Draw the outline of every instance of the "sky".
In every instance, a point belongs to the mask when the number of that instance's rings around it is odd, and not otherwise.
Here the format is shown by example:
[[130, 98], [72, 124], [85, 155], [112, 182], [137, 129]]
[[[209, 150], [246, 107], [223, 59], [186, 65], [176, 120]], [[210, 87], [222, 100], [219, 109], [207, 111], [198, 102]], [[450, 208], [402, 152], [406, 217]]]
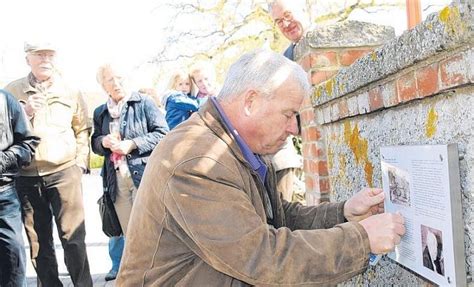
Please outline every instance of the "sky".
[[[164, 36], [162, 32], [171, 14], [161, 4], [163, 0], [83, 0], [79, 1], [55, 0], [2, 0], [0, 6], [2, 23], [0, 30], [2, 37], [0, 44], [0, 87], [15, 79], [25, 76], [30, 71], [24, 59], [23, 44], [26, 39], [48, 39], [58, 47], [58, 65], [60, 70], [79, 87], [85, 90], [99, 89], [95, 79], [95, 73], [99, 65], [107, 61], [120, 62], [126, 67], [135, 67], [147, 61], [162, 48]], [[362, 11], [353, 14], [350, 19], [394, 26], [397, 35], [401, 34], [406, 27], [406, 13], [403, 7], [389, 12], [377, 11], [377, 13], [369, 13]], [[437, 5], [430, 10], [423, 10], [423, 16], [451, 2], [447, 0], [422, 0], [422, 7]], [[145, 69], [135, 75], [135, 79], [141, 79], [137, 85], [150, 86], [154, 75]]]
[[100, 64], [109, 61], [120, 61], [126, 66], [136, 65], [150, 57], [162, 46], [161, 28], [164, 20], [155, 8], [159, 0], [149, 0], [124, 1], [100, 0], [63, 1], [53, 0], [14, 0], [12, 1], [1, 1], [0, 8], [3, 23], [0, 27], [2, 38], [0, 45], [0, 83], [4, 84], [9, 81], [24, 76], [29, 70], [24, 59], [23, 45], [25, 40], [32, 39], [48, 39], [58, 47], [58, 66], [64, 73], [80, 85], [92, 88], [95, 84], [95, 72]]

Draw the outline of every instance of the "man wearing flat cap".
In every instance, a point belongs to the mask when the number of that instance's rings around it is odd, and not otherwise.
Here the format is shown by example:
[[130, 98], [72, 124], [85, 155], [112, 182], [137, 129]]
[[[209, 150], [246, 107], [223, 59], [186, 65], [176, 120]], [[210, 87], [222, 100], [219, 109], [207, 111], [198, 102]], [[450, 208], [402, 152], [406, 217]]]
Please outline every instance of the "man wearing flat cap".
[[34, 134], [42, 138], [31, 165], [21, 170], [16, 185], [23, 209], [23, 219], [31, 250], [31, 261], [37, 273], [39, 286], [62, 286], [58, 276], [58, 268], [52, 234], [52, 220], [54, 216], [63, 249], [67, 269], [75, 286], [93, 286], [86, 251], [84, 213], [81, 184], [82, 173], [87, 170], [89, 150], [88, 141], [90, 129], [87, 116], [86, 105], [80, 92], [68, 86], [60, 76], [55, 67], [56, 49], [51, 43], [39, 42], [27, 42], [24, 47], [27, 63], [32, 71], [25, 77], [12, 82], [5, 89], [12, 93], [22, 104], [24, 110], [32, 125]]

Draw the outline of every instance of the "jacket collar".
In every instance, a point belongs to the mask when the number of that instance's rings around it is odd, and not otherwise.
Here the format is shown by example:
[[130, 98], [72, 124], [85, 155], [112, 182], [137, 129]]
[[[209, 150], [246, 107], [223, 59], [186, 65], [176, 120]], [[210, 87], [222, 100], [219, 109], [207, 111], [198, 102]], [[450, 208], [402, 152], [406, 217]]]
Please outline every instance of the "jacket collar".
[[[132, 92], [132, 94], [129, 98], [126, 103], [128, 105], [132, 105], [130, 104], [134, 102], [138, 102], [142, 101], [142, 96], [137, 92]], [[100, 113], [98, 113], [102, 116], [104, 113], [108, 112], [107, 108], [107, 105], [106, 103], [100, 106]]]
[[233, 154], [242, 162], [251, 169], [250, 165], [245, 159], [240, 148], [237, 143], [235, 137], [227, 129], [220, 115], [212, 101], [209, 100], [197, 111], [201, 118], [211, 131], [212, 131], [227, 144], [230, 148]]

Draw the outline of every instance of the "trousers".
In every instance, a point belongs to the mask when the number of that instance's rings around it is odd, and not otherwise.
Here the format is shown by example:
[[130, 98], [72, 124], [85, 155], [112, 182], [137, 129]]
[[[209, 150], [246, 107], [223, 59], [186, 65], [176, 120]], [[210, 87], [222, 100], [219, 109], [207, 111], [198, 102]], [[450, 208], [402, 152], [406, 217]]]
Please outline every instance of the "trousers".
[[85, 225], [81, 183], [82, 173], [81, 169], [76, 165], [45, 176], [19, 177], [16, 183], [17, 190], [21, 200], [23, 219], [27, 236], [30, 244], [30, 255], [33, 266], [38, 276], [38, 285], [51, 287], [62, 286], [58, 273], [58, 267], [53, 239], [52, 220], [54, 218], [64, 252], [64, 260], [74, 286], [92, 286], [92, 282], [86, 250], [85, 239]]
[[25, 286], [26, 258], [22, 234], [22, 222], [20, 204], [14, 184], [11, 183], [0, 187], [0, 273], [0, 286], [16, 287], [17, 286]]

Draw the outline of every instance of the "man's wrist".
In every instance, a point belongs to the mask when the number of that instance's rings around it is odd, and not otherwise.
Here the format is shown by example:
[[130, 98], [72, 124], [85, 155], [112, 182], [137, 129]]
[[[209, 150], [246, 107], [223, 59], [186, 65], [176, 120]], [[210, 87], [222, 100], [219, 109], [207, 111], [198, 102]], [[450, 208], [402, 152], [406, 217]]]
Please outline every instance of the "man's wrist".
[[20, 101], [20, 103], [28, 119], [31, 120], [34, 116], [35, 113], [33, 109], [30, 109], [32, 108], [26, 105], [28, 104], [24, 103], [26, 102]]

